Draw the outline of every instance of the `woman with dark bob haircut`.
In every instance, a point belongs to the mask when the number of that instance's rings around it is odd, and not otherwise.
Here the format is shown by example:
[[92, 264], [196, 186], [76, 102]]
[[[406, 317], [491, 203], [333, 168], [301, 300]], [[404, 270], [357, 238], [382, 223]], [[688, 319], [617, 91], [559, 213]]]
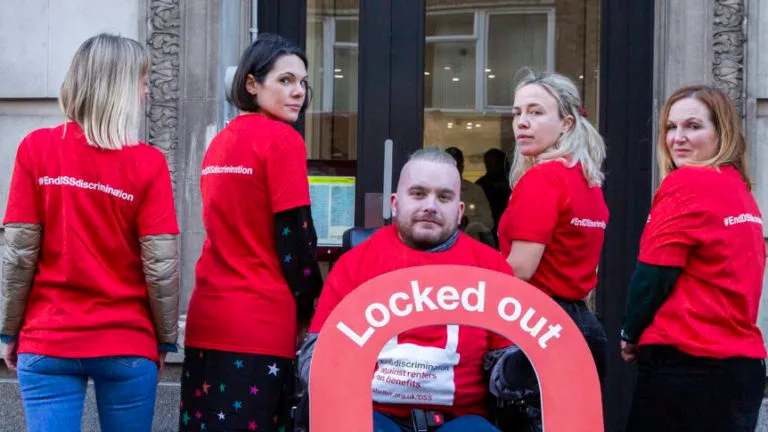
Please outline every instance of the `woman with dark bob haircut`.
[[668, 99], [662, 112], [657, 150], [661, 183], [654, 197], [649, 217], [642, 235], [637, 266], [630, 283], [626, 317], [621, 336], [621, 354], [626, 362], [638, 362], [638, 378], [626, 431], [631, 432], [655, 431], [740, 432], [754, 431], [764, 393], [766, 352], [761, 332], [756, 323], [762, 288], [766, 257], [762, 215], [752, 194], [747, 165], [747, 145], [733, 104], [726, 94], [710, 86], [696, 85], [679, 89]]
[[305, 142], [289, 124], [295, 122], [308, 105], [309, 94], [306, 57], [298, 48], [279, 36], [262, 35], [243, 54], [233, 81], [231, 92], [232, 103], [241, 111], [212, 141], [203, 160], [201, 176], [203, 219], [207, 236], [196, 269], [195, 285], [188, 312], [182, 380], [180, 430], [239, 430], [278, 431], [278, 410], [291, 381], [298, 336], [310, 321], [315, 300], [322, 286], [322, 280], [315, 257], [316, 236], [311, 216]]

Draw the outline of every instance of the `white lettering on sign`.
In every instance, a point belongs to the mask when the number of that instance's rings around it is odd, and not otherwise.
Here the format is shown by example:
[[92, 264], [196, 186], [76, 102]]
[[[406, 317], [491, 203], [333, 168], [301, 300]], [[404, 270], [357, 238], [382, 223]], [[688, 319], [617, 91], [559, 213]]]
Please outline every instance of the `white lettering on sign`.
[[409, 315], [412, 311], [413, 305], [407, 303], [404, 309], [400, 309], [397, 305], [397, 301], [400, 300], [407, 301], [409, 298], [407, 294], [403, 293], [395, 293], [390, 297], [389, 304], [390, 309], [395, 316], [402, 317]]
[[[528, 333], [536, 339], [547, 323], [547, 319], [543, 317], [539, 318], [536, 324], [532, 326], [530, 324], [532, 317], [536, 314], [536, 310], [532, 308], [528, 308], [524, 315], [522, 314], [523, 308], [520, 302], [516, 299], [512, 297], [506, 297], [500, 301], [498, 308], [499, 316], [503, 319], [510, 322], [516, 321], [523, 315], [520, 325], [521, 329]], [[550, 325], [547, 332], [542, 337], [538, 338], [538, 342], [541, 348], [546, 349], [548, 340], [552, 338], [559, 338], [562, 327], [559, 324], [555, 325]]]
[[466, 288], [460, 293], [455, 287], [445, 286], [437, 290], [434, 296], [436, 303], [430, 296], [435, 287], [426, 287], [422, 289], [417, 281], [411, 281], [411, 296], [404, 292], [398, 292], [391, 295], [387, 303], [389, 307], [381, 303], [373, 303], [365, 309], [365, 318], [369, 326], [361, 335], [342, 322], [337, 323], [337, 329], [362, 348], [373, 334], [376, 328], [381, 328], [389, 323], [392, 315], [399, 317], [407, 317], [414, 311], [421, 312], [426, 309], [433, 310], [455, 310], [460, 306], [470, 312], [483, 312], [485, 300], [485, 281], [478, 281], [477, 288], [473, 287]]
[[[379, 303], [374, 303], [366, 308], [365, 315], [367, 321], [371, 326], [379, 328], [384, 326], [389, 323], [390, 318], [390, 314], [388, 309], [383, 305]], [[377, 310], [381, 312], [382, 318], [379, 320], [374, 317], [373, 312]]]
[[[372, 303], [364, 310], [364, 316], [368, 326], [362, 332], [354, 330], [343, 322], [338, 322], [336, 328], [362, 348], [378, 329], [390, 323], [393, 317], [402, 318], [427, 310], [440, 310], [453, 311], [460, 307], [469, 312], [485, 312], [485, 293], [486, 283], [479, 280], [475, 287], [468, 287], [460, 290], [452, 286], [444, 286], [436, 290], [432, 287], [421, 287], [418, 281], [412, 280], [410, 292], [397, 292], [391, 295], [386, 303]], [[549, 320], [531, 307], [525, 308], [517, 298], [505, 297], [498, 303], [497, 310], [499, 317], [508, 322], [517, 322], [522, 330], [537, 340], [540, 347], [545, 350], [551, 340], [560, 338], [562, 326], [558, 324], [549, 324]]]

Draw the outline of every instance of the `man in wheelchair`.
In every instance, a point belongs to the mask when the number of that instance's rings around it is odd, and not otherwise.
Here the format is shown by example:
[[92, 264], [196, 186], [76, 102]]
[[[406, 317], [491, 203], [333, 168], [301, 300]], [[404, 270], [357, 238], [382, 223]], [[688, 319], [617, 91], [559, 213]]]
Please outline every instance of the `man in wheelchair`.
[[[535, 395], [519, 390], [534, 377], [532, 369], [528, 378], [520, 376], [518, 362], [525, 362], [525, 356], [505, 338], [484, 329], [457, 325], [441, 325], [413, 329], [400, 334], [388, 342], [380, 352], [372, 382], [375, 432], [403, 432], [499, 431], [490, 416], [489, 406], [496, 406], [496, 399], [520, 401]], [[435, 149], [423, 149], [414, 153], [402, 169], [396, 193], [390, 198], [394, 224], [380, 229], [361, 244], [343, 255], [331, 270], [324, 287], [306, 340], [299, 353], [298, 370], [302, 385], [306, 391], [315, 342], [326, 319], [343, 298], [363, 283], [377, 276], [402, 268], [430, 265], [467, 265], [513, 274], [501, 253], [458, 231], [465, 204], [460, 201], [460, 176], [454, 159], [445, 152]], [[389, 305], [394, 313], [409, 307], [424, 307], [437, 301], [432, 288], [413, 286], [413, 304], [408, 306], [403, 302]], [[517, 376], [509, 377], [513, 370]]]

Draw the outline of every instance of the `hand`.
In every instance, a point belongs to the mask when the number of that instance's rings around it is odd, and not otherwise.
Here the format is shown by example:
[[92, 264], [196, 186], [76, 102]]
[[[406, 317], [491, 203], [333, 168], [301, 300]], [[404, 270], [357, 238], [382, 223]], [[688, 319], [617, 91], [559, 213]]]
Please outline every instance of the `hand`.
[[308, 326], [306, 325], [299, 325], [297, 331], [296, 343], [296, 347], [297, 351], [303, 346], [305, 340], [308, 333]]
[[168, 353], [166, 352], [161, 352], [159, 353], [158, 366], [158, 379], [159, 381], [159, 376], [161, 371], [163, 370], [166, 357]]
[[627, 363], [631, 363], [635, 361], [637, 353], [637, 345], [625, 341], [621, 341], [620, 345], [621, 349], [621, 356], [623, 360]]
[[17, 356], [18, 340], [14, 340], [5, 345], [3, 356], [6, 365], [10, 370], [15, 371], [17, 367]]

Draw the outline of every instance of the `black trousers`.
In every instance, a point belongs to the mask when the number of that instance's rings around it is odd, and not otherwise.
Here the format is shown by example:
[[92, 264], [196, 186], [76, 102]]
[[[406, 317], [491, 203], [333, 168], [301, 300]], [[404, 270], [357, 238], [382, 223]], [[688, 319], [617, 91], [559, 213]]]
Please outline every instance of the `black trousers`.
[[766, 381], [764, 360], [744, 358], [717, 359], [688, 355], [671, 346], [650, 345], [641, 347], [638, 353], [638, 378], [626, 429], [627, 432], [751, 432], [755, 430]]
[[582, 333], [592, 354], [601, 384], [602, 385], [604, 380], [607, 358], [606, 348], [607, 346], [607, 337], [603, 326], [600, 322], [595, 314], [591, 312], [585, 302], [580, 300], [576, 301], [570, 301], [557, 298], [553, 298], [568, 314], [573, 320]]
[[220, 431], [244, 431], [277, 432], [287, 410], [285, 403], [293, 381], [293, 361], [287, 358], [264, 355], [257, 355], [201, 349], [186, 347], [181, 379], [181, 401], [179, 425], [179, 431], [209, 432]]

